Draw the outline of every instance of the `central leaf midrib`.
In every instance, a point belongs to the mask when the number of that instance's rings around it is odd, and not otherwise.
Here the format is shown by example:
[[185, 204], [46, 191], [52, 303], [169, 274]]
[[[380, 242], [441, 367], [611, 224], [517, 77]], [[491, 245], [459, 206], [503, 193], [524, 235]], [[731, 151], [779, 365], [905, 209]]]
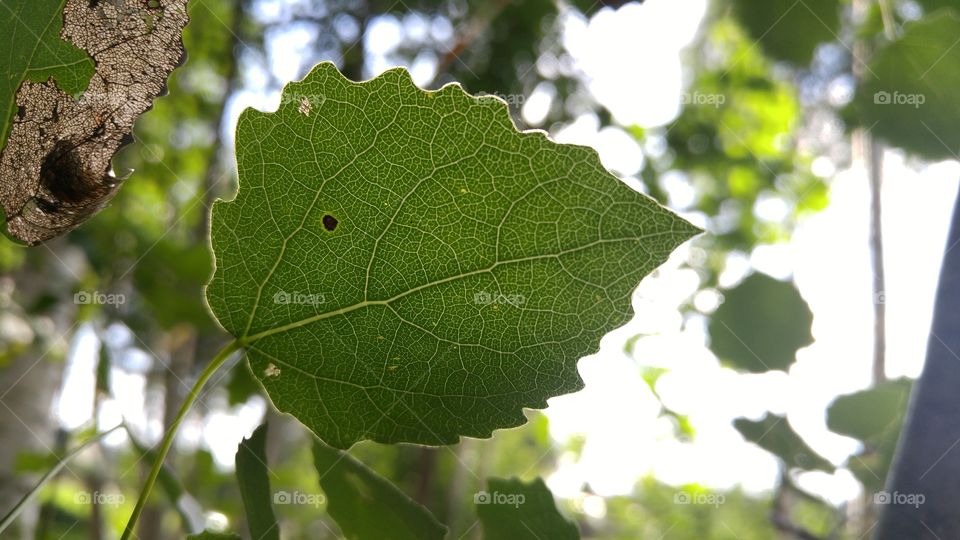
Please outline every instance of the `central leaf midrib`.
[[[280, 333], [298, 328], [318, 321], [352, 312], [367, 307], [378, 305], [387, 305], [402, 298], [425, 289], [454, 281], [481, 274], [491, 272], [499, 266], [532, 261], [541, 259], [556, 258], [606, 243], [612, 243], [628, 241], [633, 242], [665, 235], [673, 235], [673, 230], [629, 238], [601, 239], [570, 249], [554, 253], [528, 256], [510, 260], [498, 261], [487, 267], [431, 281], [415, 287], [384, 300], [366, 300], [335, 310], [315, 315], [253, 334], [241, 336], [238, 340], [243, 346], [248, 346], [261, 339]], [[246, 328], [252, 326], [252, 317]]]

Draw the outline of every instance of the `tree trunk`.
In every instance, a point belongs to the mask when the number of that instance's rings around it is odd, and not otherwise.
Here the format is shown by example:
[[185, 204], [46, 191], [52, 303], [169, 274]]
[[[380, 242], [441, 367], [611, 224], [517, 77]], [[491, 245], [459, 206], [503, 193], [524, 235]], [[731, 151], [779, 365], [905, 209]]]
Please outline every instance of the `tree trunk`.
[[887, 480], [887, 493], [877, 498], [889, 500], [881, 508], [881, 518], [875, 534], [875, 540], [930, 539], [960, 538], [960, 393], [960, 264], [960, 192], [954, 208], [935, 301], [934, 312], [924, 369], [914, 388], [905, 425], [900, 438], [897, 454]]
[[[5, 514], [32, 488], [39, 476], [18, 474], [15, 469], [17, 455], [23, 453], [54, 453], [57, 424], [52, 404], [62, 379], [64, 354], [75, 330], [76, 306], [74, 302], [73, 289], [79, 266], [84, 265], [83, 254], [61, 240], [36, 249], [23, 267], [2, 279], [13, 281], [13, 294], [1, 300], [3, 313], [26, 320], [32, 318], [17, 307], [34, 305], [45, 294], [61, 300], [43, 318], [52, 324], [42, 337], [35, 337], [33, 344], [6, 365], [0, 366], [0, 442], [0, 511], [0, 515]], [[27, 507], [9, 533], [10, 538], [33, 538], [39, 507], [36, 501]]]

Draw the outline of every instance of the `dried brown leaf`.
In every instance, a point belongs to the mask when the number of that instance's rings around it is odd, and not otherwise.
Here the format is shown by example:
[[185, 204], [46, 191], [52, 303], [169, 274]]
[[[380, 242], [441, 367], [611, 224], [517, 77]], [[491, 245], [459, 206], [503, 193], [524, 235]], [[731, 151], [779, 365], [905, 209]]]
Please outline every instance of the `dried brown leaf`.
[[164, 94], [167, 76], [185, 59], [181, 33], [188, 21], [186, 0], [68, 0], [64, 10], [64, 24], [61, 37], [87, 52], [95, 63], [95, 71], [85, 92], [74, 97], [59, 89], [53, 79], [38, 83], [24, 81], [16, 95], [17, 111], [7, 144], [0, 156], [0, 196], [9, 236], [31, 245], [38, 244], [74, 229], [103, 207], [115, 193], [120, 181], [112, 172], [111, 161], [118, 149], [131, 140], [132, 127], [138, 116], [150, 108], [155, 97]]

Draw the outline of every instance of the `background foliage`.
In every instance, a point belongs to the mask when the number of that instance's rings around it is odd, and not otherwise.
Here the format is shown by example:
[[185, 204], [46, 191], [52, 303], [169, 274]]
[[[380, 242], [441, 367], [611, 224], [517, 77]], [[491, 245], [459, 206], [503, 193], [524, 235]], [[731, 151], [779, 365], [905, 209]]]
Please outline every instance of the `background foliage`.
[[[824, 155], [841, 167], [858, 158], [850, 134], [867, 128], [891, 145], [932, 159], [954, 157], [957, 63], [952, 61], [960, 17], [953, 2], [880, 2], [858, 7], [842, 1], [788, 2], [753, 0], [710, 3], [699, 34], [682, 58], [688, 74], [678, 115], [664, 126], [625, 125], [595, 96], [563, 46], [563, 21], [621, 8], [625, 2], [493, 2], [192, 0], [185, 42], [190, 60], [170, 78], [170, 92], [136, 125], [135, 140], [115, 161], [116, 171], [134, 171], [109, 209], [67, 237], [30, 251], [0, 239], [0, 366], [5, 366], [1, 402], [31, 430], [0, 465], [1, 503], [5, 507], [63, 452], [117, 415], [102, 411], [135, 377], [144, 377], [143, 411], [134, 412], [143, 444], [124, 438], [78, 460], [43, 491], [39, 510], [21, 522], [37, 538], [108, 538], [128, 516], [149, 452], [194, 377], [227, 339], [210, 317], [201, 292], [213, 269], [207, 242], [211, 202], [236, 191], [233, 124], [238, 109], [257, 95], [272, 93], [322, 60], [332, 60], [347, 77], [361, 81], [392, 65], [436, 65], [425, 87], [460, 81], [468, 92], [496, 94], [507, 100], [517, 125], [557, 131], [586, 114], [629, 135], [644, 151], [644, 163], [633, 180], [653, 197], [705, 227], [709, 234], [694, 240], [681, 266], [697, 272], [697, 289], [678, 306], [688, 324], [705, 324], [717, 359], [735, 372], [790, 371], [798, 350], [813, 341], [811, 312], [793, 284], [749, 269], [733, 281], [722, 276], [757, 250], [788, 241], [799, 222], [828, 205], [830, 174], [814, 173], [813, 161]], [[862, 442], [846, 463], [831, 463], [808, 446], [781, 414], [736, 420], [735, 429], [780, 460], [782, 472], [777, 489], [759, 496], [736, 489], [718, 493], [697, 485], [677, 486], [642, 477], [630, 495], [601, 498], [586, 484], [577, 497], [560, 499], [553, 525], [566, 532], [571, 519], [585, 538], [771, 538], [777, 531], [802, 537], [858, 537], [867, 529], [894, 450], [911, 385], [909, 380], [877, 380], [875, 387], [838, 398], [825, 414], [829, 429]], [[331, 450], [315, 444], [294, 421], [264, 408], [260, 387], [243, 364], [217, 381], [201, 400], [142, 521], [139, 539], [166, 538], [218, 527], [246, 534], [249, 519], [236, 478], [199, 440], [197, 431], [225, 418], [270, 417], [270, 441], [265, 450], [272, 492], [303, 495], [305, 504], [274, 504], [282, 538], [335, 538], [352, 527], [337, 517], [335, 490], [313, 473]], [[530, 411], [525, 426], [440, 449], [360, 443], [349, 453], [418, 504], [425, 507], [457, 537], [496, 537], [494, 522], [505, 520], [474, 504], [474, 494], [508, 481], [543, 498], [540, 480], [581, 455], [584, 441], [554, 441], [545, 415]], [[91, 406], [96, 426], [65, 426], [46, 420], [43, 410], [54, 394], [68, 356], [96, 355]], [[806, 470], [848, 470], [863, 486], [865, 497], [837, 506], [801, 489], [794, 480]], [[370, 29], [386, 20], [408, 29], [386, 54], [368, 51]], [[296, 50], [302, 62], [294, 75], [272, 70], [292, 31], [309, 36]], [[522, 103], [538, 89], [550, 89], [548, 113], [528, 125]], [[878, 103], [877, 92], [924, 95], [928, 106], [908, 110]], [[662, 412], [681, 442], [698, 436], [685, 417], [663, 403]], [[76, 302], [74, 294], [92, 291], [124, 295], [119, 306]], [[31, 400], [7, 392], [31, 371]], [[664, 370], [640, 368], [654, 398]], [[788, 210], [775, 218], [756, 210], [773, 199]], [[76, 494], [129, 494], [92, 505]], [[18, 440], [18, 425], [0, 430], [4, 442]], [[716, 307], [694, 301], [701, 294], [727, 300]], [[838, 100], [836, 87], [857, 87]], [[678, 183], [693, 195], [677, 198]]]

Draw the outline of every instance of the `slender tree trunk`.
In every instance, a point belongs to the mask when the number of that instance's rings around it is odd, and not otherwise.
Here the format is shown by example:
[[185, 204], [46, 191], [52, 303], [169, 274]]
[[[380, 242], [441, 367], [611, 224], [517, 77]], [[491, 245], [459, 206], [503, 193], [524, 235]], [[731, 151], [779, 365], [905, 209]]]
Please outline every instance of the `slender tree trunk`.
[[960, 194], [958, 192], [941, 269], [924, 369], [914, 388], [905, 425], [900, 438], [897, 454], [887, 480], [887, 490], [891, 504], [882, 505], [880, 522], [876, 529], [875, 540], [931, 539], [960, 539], [960, 393], [960, 284]]
[[[35, 476], [17, 473], [15, 466], [16, 455], [27, 452], [52, 453], [56, 450], [56, 420], [52, 403], [62, 379], [63, 357], [75, 329], [76, 306], [73, 300], [73, 288], [78, 271], [79, 253], [61, 239], [36, 249], [23, 267], [9, 275], [0, 277], [0, 287], [4, 287], [6, 280], [12, 280], [14, 291], [0, 308], [11, 316], [16, 315], [15, 303], [22, 306], [33, 305], [41, 297], [49, 295], [60, 300], [44, 317], [53, 325], [45, 337], [37, 336], [33, 344], [6, 365], [0, 366], [0, 442], [0, 511], [3, 515], [18, 502], [37, 480]], [[34, 502], [19, 518], [19, 523], [6, 533], [11, 538], [32, 539], [38, 516], [38, 503]], [[31, 315], [25, 312], [22, 317], [26, 321]]]
[[886, 382], [885, 360], [886, 338], [885, 273], [882, 226], [882, 208], [881, 204], [884, 150], [882, 145], [873, 137], [868, 134], [862, 134], [870, 186], [871, 199], [870, 206], [870, 247], [873, 278], [874, 322], [874, 345], [872, 369], [872, 381], [874, 385]]
[[[43, 350], [37, 347], [0, 369], [0, 440], [5, 441], [0, 446], [0, 514], [4, 514], [15, 505], [37, 480], [36, 476], [19, 474], [15, 470], [16, 454], [27, 452], [50, 453], [54, 445], [55, 424], [52, 420], [51, 400], [59, 385], [61, 374], [62, 364], [42, 358]], [[31, 532], [36, 525], [38, 507], [35, 503], [20, 516], [21, 539], [32, 538]], [[9, 530], [12, 539], [17, 537]]]

